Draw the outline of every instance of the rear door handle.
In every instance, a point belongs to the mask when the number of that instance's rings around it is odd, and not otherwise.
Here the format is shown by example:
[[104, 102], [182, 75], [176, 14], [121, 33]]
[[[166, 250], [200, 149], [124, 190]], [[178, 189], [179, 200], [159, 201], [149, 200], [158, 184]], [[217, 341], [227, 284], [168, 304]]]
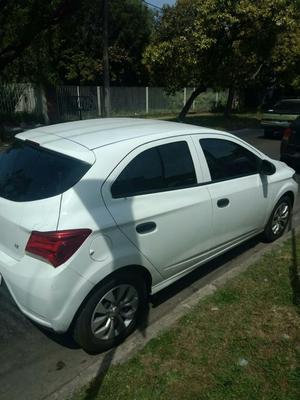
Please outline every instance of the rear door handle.
[[136, 230], [139, 234], [143, 234], [151, 232], [155, 230], [156, 228], [156, 223], [152, 221], [144, 223], [143, 223], [136, 226]]
[[228, 198], [224, 198], [222, 199], [221, 199], [217, 201], [217, 205], [219, 208], [223, 208], [228, 206], [230, 202]]

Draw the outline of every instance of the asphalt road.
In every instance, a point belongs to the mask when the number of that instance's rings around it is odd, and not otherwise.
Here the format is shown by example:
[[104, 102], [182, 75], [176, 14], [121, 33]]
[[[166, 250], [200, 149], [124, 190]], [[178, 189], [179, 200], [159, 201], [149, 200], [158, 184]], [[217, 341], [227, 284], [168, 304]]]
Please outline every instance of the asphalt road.
[[[74, 378], [90, 365], [96, 363], [102, 365], [104, 356], [90, 356], [76, 346], [68, 336], [59, 336], [45, 332], [26, 319], [19, 311], [3, 285], [0, 289], [0, 400], [38, 400], [46, 398]], [[154, 297], [151, 305], [147, 323], [151, 324], [170, 312], [179, 302], [183, 301], [196, 290], [202, 287], [233, 266], [246, 260], [265, 245], [260, 243], [257, 239], [253, 239], [195, 271]], [[273, 158], [278, 158], [280, 141], [263, 139], [261, 130], [243, 130], [236, 134]], [[141, 331], [137, 331], [135, 335], [147, 335], [147, 325]], [[125, 342], [122, 346], [127, 346]]]

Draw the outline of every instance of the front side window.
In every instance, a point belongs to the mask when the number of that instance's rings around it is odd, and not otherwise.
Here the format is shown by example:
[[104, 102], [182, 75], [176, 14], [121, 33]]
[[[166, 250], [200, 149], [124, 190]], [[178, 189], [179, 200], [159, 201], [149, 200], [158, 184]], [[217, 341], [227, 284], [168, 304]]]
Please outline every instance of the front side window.
[[128, 197], [136, 195], [188, 187], [197, 183], [196, 176], [192, 159], [188, 145], [185, 141], [181, 141], [162, 145], [144, 151], [135, 157], [124, 169], [113, 184], [111, 190], [113, 198]]
[[219, 139], [201, 139], [200, 143], [206, 159], [209, 169], [212, 181], [226, 180], [254, 174], [258, 173], [258, 166], [259, 158], [245, 148], [231, 141]]

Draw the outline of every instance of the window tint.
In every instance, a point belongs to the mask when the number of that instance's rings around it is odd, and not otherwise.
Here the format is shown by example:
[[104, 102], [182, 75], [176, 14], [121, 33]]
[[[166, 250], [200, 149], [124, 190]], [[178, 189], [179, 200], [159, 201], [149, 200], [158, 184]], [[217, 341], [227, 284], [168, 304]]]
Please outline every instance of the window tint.
[[17, 141], [4, 152], [0, 154], [0, 196], [7, 199], [18, 202], [39, 200], [60, 194], [72, 187], [87, 171], [90, 167], [90, 165], [79, 160], [68, 157], [52, 151], [49, 151], [38, 146], [31, 145], [27, 142]]
[[113, 197], [127, 197], [140, 194], [189, 186], [197, 183], [193, 162], [186, 142], [182, 141], [159, 146], [146, 150], [134, 158], [124, 169], [113, 184], [111, 189]]
[[188, 186], [196, 183], [196, 177], [193, 163], [188, 146], [187, 142], [176, 142], [174, 143], [168, 144], [157, 147], [157, 151], [159, 152], [162, 162], [163, 170], [164, 184], [165, 188], [175, 188], [184, 186]]
[[243, 147], [233, 142], [219, 139], [201, 139], [200, 142], [210, 171], [211, 177], [213, 181], [219, 180], [230, 179], [242, 176], [254, 174], [258, 172], [258, 158], [252, 153]]
[[112, 195], [115, 197], [123, 197], [132, 195], [138, 193], [148, 192], [154, 190], [159, 190], [163, 188], [163, 180], [161, 163], [159, 154], [155, 148], [143, 152], [133, 159], [130, 163], [119, 176], [112, 186]]
[[276, 112], [291, 113], [300, 113], [300, 101], [292, 101], [284, 100], [286, 101], [281, 101], [277, 103], [274, 107], [274, 109]]

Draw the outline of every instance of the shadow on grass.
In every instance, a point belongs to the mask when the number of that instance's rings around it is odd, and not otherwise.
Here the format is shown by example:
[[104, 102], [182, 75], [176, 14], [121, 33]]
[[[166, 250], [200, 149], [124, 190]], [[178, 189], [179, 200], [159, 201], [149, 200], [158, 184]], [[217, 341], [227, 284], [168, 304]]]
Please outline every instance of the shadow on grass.
[[[114, 360], [115, 355], [118, 348], [115, 347], [105, 353], [103, 358], [98, 369], [96, 376], [92, 381], [84, 393], [80, 397], [81, 400], [94, 400], [98, 397], [101, 392], [101, 388], [104, 380]], [[148, 304], [145, 308], [143, 313], [138, 324], [137, 329], [142, 335], [144, 337], [146, 337], [146, 330], [149, 323], [149, 312], [150, 308]]]
[[88, 387], [86, 391], [82, 397], [80, 398], [83, 400], [92, 400], [96, 399], [99, 394], [103, 382], [107, 373], [108, 372], [113, 361], [116, 350], [116, 348], [113, 348], [113, 349], [109, 351], [105, 354], [98, 371], [96, 376]]
[[[150, 301], [153, 307], [155, 308], [172, 298], [185, 289], [193, 285], [193, 291], [207, 284], [207, 280], [211, 279], [210, 274], [218, 271], [225, 264], [257, 245], [260, 241], [258, 237], [255, 237], [227, 252], [215, 259], [203, 265], [199, 268], [195, 270], [166, 288], [155, 295], [151, 296]], [[97, 375], [88, 387], [85, 392], [81, 394], [80, 400], [95, 400], [100, 395], [101, 398], [101, 388], [105, 378], [113, 362], [117, 348], [114, 348], [105, 354], [98, 370]], [[148, 306], [141, 319], [137, 328], [144, 338], [146, 337], [147, 329], [149, 322], [149, 314], [150, 308]]]

